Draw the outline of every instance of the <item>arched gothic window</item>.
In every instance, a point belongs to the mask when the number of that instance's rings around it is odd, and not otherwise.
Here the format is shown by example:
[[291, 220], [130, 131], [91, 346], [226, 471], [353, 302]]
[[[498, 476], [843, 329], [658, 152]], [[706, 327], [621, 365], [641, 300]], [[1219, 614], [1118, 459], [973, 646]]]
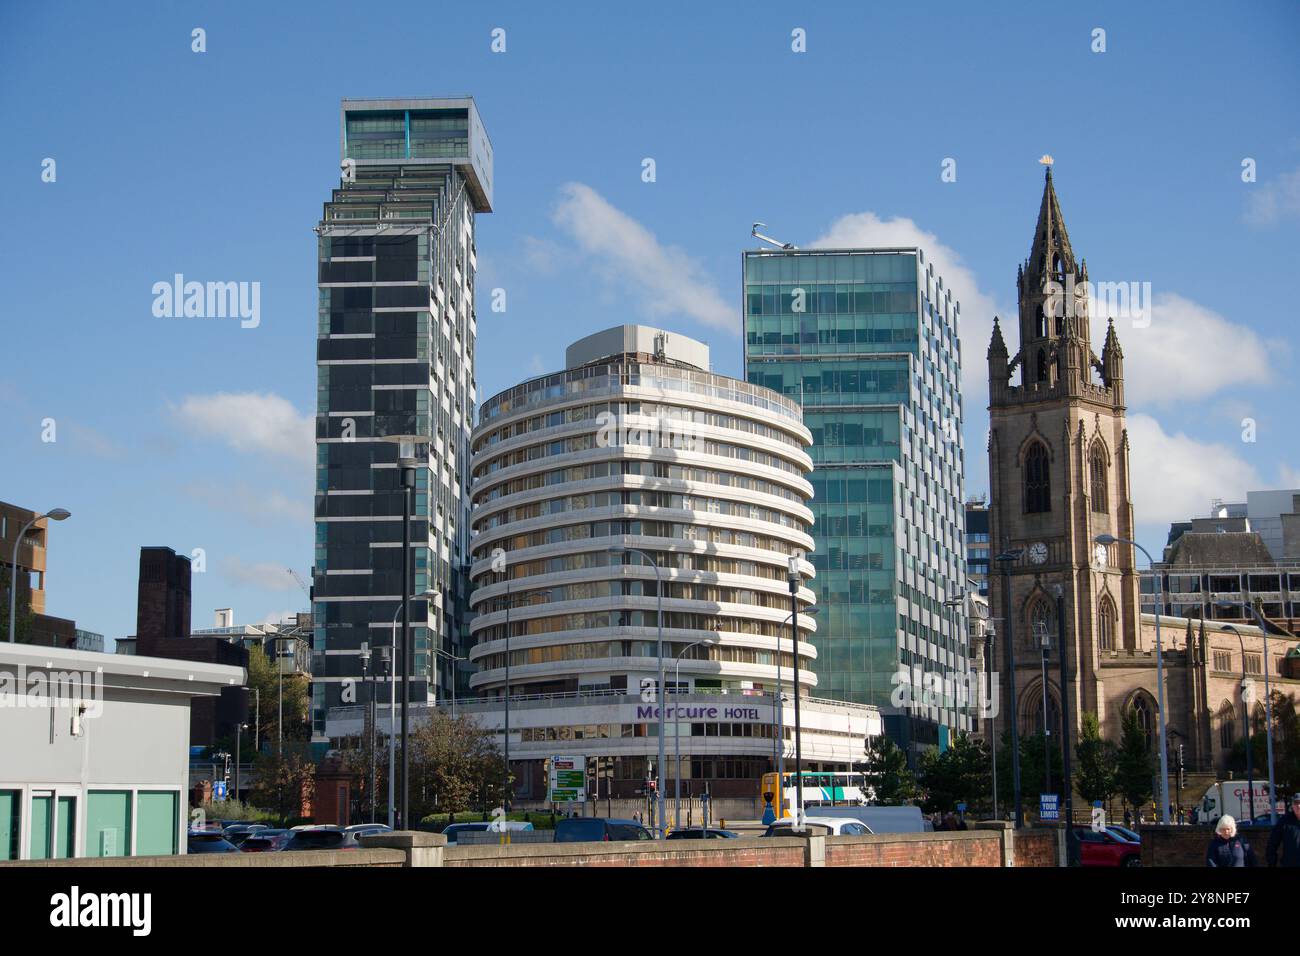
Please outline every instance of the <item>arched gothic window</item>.
[[1104, 651], [1109, 651], [1115, 648], [1116, 611], [1113, 602], [1107, 594], [1102, 598], [1098, 612], [1098, 630], [1100, 649]]
[[1224, 700], [1221, 705], [1216, 716], [1219, 724], [1219, 740], [1221, 748], [1225, 750], [1231, 750], [1236, 738], [1236, 714], [1231, 702]]
[[1047, 363], [1045, 351], [1041, 349], [1037, 352], [1036, 377], [1036, 382], [1045, 382], [1047, 379]]
[[1051, 511], [1051, 495], [1048, 451], [1041, 442], [1034, 441], [1025, 455], [1025, 464], [1024, 509], [1026, 513], [1045, 513]]
[[1025, 632], [1023, 642], [1028, 648], [1041, 649], [1042, 636], [1045, 631], [1049, 641], [1054, 641], [1056, 634], [1053, 609], [1051, 603], [1039, 595], [1031, 603], [1026, 611]]
[[1108, 498], [1107, 467], [1104, 448], [1099, 441], [1093, 445], [1090, 455], [1090, 494], [1092, 511], [1102, 513], [1108, 512]]
[[1152, 743], [1155, 726], [1155, 718], [1153, 709], [1147, 697], [1140, 693], [1134, 700], [1132, 706], [1145, 737], [1149, 748]]

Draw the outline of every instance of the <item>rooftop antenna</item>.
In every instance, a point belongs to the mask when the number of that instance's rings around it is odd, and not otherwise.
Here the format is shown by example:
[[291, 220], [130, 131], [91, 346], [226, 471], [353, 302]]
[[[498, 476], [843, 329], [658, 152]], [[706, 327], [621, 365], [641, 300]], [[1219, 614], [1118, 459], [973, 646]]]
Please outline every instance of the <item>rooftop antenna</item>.
[[791, 251], [796, 249], [797, 247], [789, 243], [783, 243], [778, 240], [762, 234], [758, 232], [759, 227], [766, 227], [766, 224], [762, 222], [754, 222], [751, 231], [751, 236], [769, 244], [784, 251]]

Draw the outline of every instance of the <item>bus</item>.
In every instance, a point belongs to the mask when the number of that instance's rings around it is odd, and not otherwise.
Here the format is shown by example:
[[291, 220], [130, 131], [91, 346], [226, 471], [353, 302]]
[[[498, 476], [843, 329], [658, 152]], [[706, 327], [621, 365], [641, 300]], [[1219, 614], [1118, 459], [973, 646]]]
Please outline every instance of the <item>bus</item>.
[[[802, 776], [804, 809], [825, 806], [867, 806], [870, 790], [861, 772], [803, 771]], [[795, 805], [797, 790], [795, 772], [786, 772], [783, 779], [783, 787], [777, 788], [777, 773], [766, 773], [760, 778], [759, 797], [764, 808], [771, 799], [774, 812], [778, 818], [788, 816]]]

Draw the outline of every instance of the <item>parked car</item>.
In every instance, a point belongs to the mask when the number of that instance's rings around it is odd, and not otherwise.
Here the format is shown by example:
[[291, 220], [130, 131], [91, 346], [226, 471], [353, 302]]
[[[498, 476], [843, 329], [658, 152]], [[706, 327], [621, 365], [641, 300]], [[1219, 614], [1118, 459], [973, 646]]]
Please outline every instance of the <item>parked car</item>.
[[375, 823], [364, 823], [351, 825], [343, 828], [345, 833], [354, 833], [359, 836], [365, 836], [383, 833], [393, 832], [392, 828], [385, 824]]
[[1106, 829], [1123, 839], [1133, 843], [1141, 844], [1141, 834], [1127, 827], [1112, 824], [1108, 825]]
[[655, 839], [650, 831], [635, 820], [629, 819], [611, 819], [588, 817], [574, 817], [559, 819], [556, 824], [554, 843], [602, 841], [634, 841]]
[[1075, 827], [1075, 834], [1079, 842], [1080, 865], [1092, 867], [1132, 867], [1141, 866], [1141, 848], [1139, 843], [1132, 842], [1108, 831], [1095, 831], [1087, 827]]
[[706, 829], [701, 827], [688, 827], [670, 831], [667, 836], [668, 840], [687, 839], [723, 839], [738, 838], [739, 834], [730, 830], [712, 827]]
[[226, 839], [237, 847], [252, 834], [263, 830], [270, 829], [268, 825], [262, 824], [248, 824], [240, 823], [225, 827], [221, 832]]
[[448, 824], [440, 831], [447, 837], [448, 845], [457, 844], [459, 834], [469, 832], [502, 832], [507, 830], [511, 832], [531, 831], [535, 828], [531, 822], [515, 821], [504, 821], [500, 824], [493, 821], [471, 821]]
[[278, 852], [283, 850], [293, 835], [290, 830], [265, 828], [248, 835], [239, 845], [238, 849], [242, 852]]
[[192, 854], [223, 853], [239, 852], [238, 848], [224, 837], [220, 831], [203, 829], [192, 829], [188, 831], [187, 844], [187, 853]]
[[360, 824], [342, 828], [332, 825], [318, 825], [307, 828], [291, 831], [291, 838], [284, 847], [284, 851], [329, 850], [351, 850], [360, 848], [359, 839], [364, 836], [381, 833], [390, 832], [390, 828], [382, 824]]
[[[848, 818], [807, 816], [804, 821], [804, 828], [816, 835], [871, 835], [872, 831], [868, 826], [860, 821]], [[794, 821], [788, 818], [773, 822], [762, 835], [763, 837], [786, 836], [794, 835]]]

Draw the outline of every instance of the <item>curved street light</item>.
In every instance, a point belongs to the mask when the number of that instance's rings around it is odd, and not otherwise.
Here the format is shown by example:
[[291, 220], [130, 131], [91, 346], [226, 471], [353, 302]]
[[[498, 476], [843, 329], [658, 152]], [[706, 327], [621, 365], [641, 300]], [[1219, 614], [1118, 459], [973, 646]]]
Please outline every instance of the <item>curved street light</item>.
[[1271, 689], [1269, 679], [1269, 661], [1267, 621], [1254, 605], [1243, 602], [1217, 602], [1217, 606], [1225, 608], [1239, 606], [1248, 611], [1256, 621], [1261, 633], [1263, 645], [1263, 668], [1265, 686], [1266, 730], [1267, 764], [1268, 768], [1270, 821], [1272, 825], [1277, 825], [1276, 796], [1274, 771], [1273, 736], [1273, 723], [1271, 703]]
[[10, 599], [8, 641], [16, 644], [16, 606], [18, 559], [18, 550], [28, 529], [38, 522], [46, 518], [61, 522], [71, 516], [71, 512], [63, 508], [54, 508], [48, 512], [35, 517], [26, 523], [19, 531], [15, 541], [10, 569]]
[[1159, 719], [1159, 735], [1161, 786], [1161, 818], [1164, 825], [1170, 825], [1170, 815], [1168, 779], [1167, 727], [1164, 693], [1164, 675], [1160, 621], [1163, 610], [1162, 577], [1159, 571], [1154, 571], [1155, 563], [1147, 550], [1136, 542], [1109, 534], [1101, 534], [1093, 538], [1097, 544], [1107, 546], [1118, 543], [1130, 545], [1143, 553], [1146, 557], [1156, 580], [1156, 651]]

